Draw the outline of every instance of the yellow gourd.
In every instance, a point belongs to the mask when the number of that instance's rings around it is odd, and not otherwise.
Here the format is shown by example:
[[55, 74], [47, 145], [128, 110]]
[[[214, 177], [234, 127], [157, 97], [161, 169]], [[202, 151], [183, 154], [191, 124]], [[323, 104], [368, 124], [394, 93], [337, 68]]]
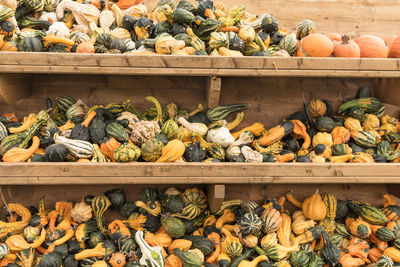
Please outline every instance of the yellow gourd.
[[389, 247], [384, 250], [383, 254], [389, 257], [395, 262], [397, 263], [400, 262], [400, 250], [394, 247]]
[[185, 151], [185, 146], [183, 142], [177, 139], [175, 139], [168, 142], [168, 143], [162, 150], [162, 154], [160, 158], [156, 161], [159, 162], [174, 162], [183, 156], [183, 155]]
[[333, 144], [333, 139], [331, 134], [330, 133], [322, 132], [318, 132], [313, 138], [312, 144], [315, 148], [318, 144], [322, 144], [328, 147], [331, 147]]
[[305, 231], [310, 228], [315, 226], [315, 222], [312, 220], [304, 220], [298, 219], [294, 221], [292, 225], [292, 231], [297, 235], [305, 234], [304, 233]]
[[344, 125], [350, 132], [355, 131], [362, 131], [362, 129], [360, 121], [354, 118], [350, 117], [346, 118]]
[[172, 254], [174, 249], [178, 248], [183, 251], [188, 251], [192, 245], [192, 242], [190, 240], [182, 239], [175, 239], [168, 247], [168, 253], [171, 254]]
[[7, 130], [11, 133], [18, 133], [22, 132], [26, 130], [30, 127], [37, 121], [37, 117], [36, 114], [32, 113], [26, 118], [26, 116], [22, 125], [18, 127], [12, 127]]
[[229, 209], [225, 209], [222, 216], [217, 220], [215, 226], [217, 229], [221, 229], [225, 224], [229, 223], [233, 223], [235, 220], [235, 214]]
[[291, 223], [291, 219], [289, 215], [285, 213], [281, 213], [282, 222], [281, 225], [277, 231], [277, 236], [280, 244], [285, 247], [290, 247], [291, 245], [290, 240], [290, 236], [292, 229]]
[[36, 136], [35, 135], [32, 139], [32, 146], [26, 149], [17, 147], [14, 147], [9, 150], [4, 154], [3, 159], [4, 162], [21, 162], [25, 161], [32, 156], [39, 147], [40, 141], [40, 139]]
[[260, 255], [251, 261], [243, 260], [239, 263], [238, 267], [257, 267], [258, 264], [263, 261], [267, 261], [268, 259], [268, 257], [264, 255]]
[[240, 135], [240, 133], [244, 131], [248, 131], [252, 132], [255, 136], [261, 136], [265, 130], [265, 128], [263, 124], [259, 123], [255, 123], [252, 125], [244, 128], [239, 131], [232, 133], [232, 136], [236, 139], [238, 139]]
[[325, 218], [327, 212], [326, 210], [326, 206], [321, 197], [317, 188], [316, 192], [306, 199], [304, 201], [302, 205], [302, 210], [304, 214], [307, 218], [315, 221], [319, 221]]
[[370, 114], [366, 114], [365, 119], [362, 126], [365, 131], [378, 130], [380, 126], [380, 121], [376, 115]]
[[165, 35], [158, 37], [155, 45], [155, 49], [158, 54], [170, 54], [181, 49], [185, 47], [185, 42], [181, 40], [177, 40], [168, 34], [165, 34]]

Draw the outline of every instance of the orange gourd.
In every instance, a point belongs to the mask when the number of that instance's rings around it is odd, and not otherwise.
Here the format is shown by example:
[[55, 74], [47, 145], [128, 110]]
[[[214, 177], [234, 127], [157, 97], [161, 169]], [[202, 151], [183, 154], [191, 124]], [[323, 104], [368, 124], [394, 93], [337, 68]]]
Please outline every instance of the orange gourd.
[[17, 147], [14, 147], [9, 150], [4, 154], [3, 159], [4, 162], [21, 162], [25, 161], [33, 155], [35, 151], [39, 148], [40, 140], [36, 135], [32, 139], [32, 146], [26, 149]]
[[76, 49], [76, 53], [95, 53], [95, 50], [94, 45], [96, 41], [96, 37], [94, 35], [91, 39], [78, 45]]
[[397, 36], [393, 41], [390, 47], [389, 52], [389, 57], [394, 58], [400, 58], [400, 36]]
[[345, 34], [342, 38], [342, 42], [338, 45], [335, 48], [333, 52], [334, 57], [356, 58], [360, 58], [360, 48], [356, 42], [350, 40], [350, 38], [346, 35]]
[[350, 131], [346, 128], [342, 126], [338, 126], [333, 129], [331, 133], [333, 140], [333, 145], [338, 144], [343, 144], [347, 143], [350, 140], [351, 136]]
[[234, 222], [236, 218], [234, 213], [230, 210], [232, 209], [226, 209], [223, 212], [223, 214], [216, 222], [215, 226], [217, 229], [221, 229], [225, 224], [232, 223]]
[[342, 254], [339, 261], [342, 266], [343, 267], [350, 267], [361, 266], [365, 264], [365, 261], [359, 258], [355, 258], [348, 254]]
[[297, 139], [303, 139], [304, 141], [302, 145], [302, 149], [306, 150], [310, 147], [311, 143], [311, 139], [309, 135], [306, 130], [306, 126], [299, 120], [291, 120], [291, 121], [294, 125], [294, 127], [292, 135], [294, 137]]
[[333, 50], [333, 44], [331, 40], [327, 37], [325, 35], [319, 34], [310, 34], [301, 40], [300, 43], [297, 53], [298, 58], [299, 57], [328, 57], [332, 54]]
[[4, 35], [0, 35], [0, 50], [3, 45], [4, 43]]
[[143, 3], [144, 0], [120, 0], [115, 4], [122, 10], [124, 10], [129, 8], [133, 6], [138, 4]]
[[321, 197], [317, 188], [316, 192], [306, 199], [304, 201], [302, 205], [302, 210], [304, 214], [307, 218], [315, 221], [319, 221], [325, 218], [326, 214], [327, 214], [327, 210], [326, 206]]
[[4, 41], [0, 49], [0, 51], [15, 52], [19, 51], [18, 50], [18, 48], [10, 41]]
[[113, 267], [122, 267], [126, 265], [126, 258], [124, 254], [120, 252], [115, 252], [117, 253], [113, 253], [109, 261], [109, 264]]
[[387, 58], [389, 53], [388, 47], [387, 46], [385, 42], [380, 38], [376, 36], [372, 35], [363, 35], [353, 40], [359, 45], [360, 49], [360, 56], [363, 58]]
[[182, 267], [182, 261], [174, 254], [172, 254], [168, 256], [165, 260], [165, 267]]
[[368, 257], [373, 263], [374, 263], [378, 261], [379, 259], [383, 254], [383, 252], [377, 248], [372, 248], [369, 250]]
[[352, 237], [352, 238], [349, 245], [346, 248], [346, 249], [351, 256], [357, 257], [363, 259], [364, 261], [367, 260], [367, 259], [369, 252], [370, 247], [367, 241], [364, 240], [356, 237]]
[[119, 147], [120, 147], [121, 143], [118, 142], [115, 138], [111, 137], [106, 142], [102, 143], [101, 142], [100, 148], [101, 152], [108, 157], [114, 162], [115, 162], [115, 159], [113, 158], [113, 154], [115, 150]]

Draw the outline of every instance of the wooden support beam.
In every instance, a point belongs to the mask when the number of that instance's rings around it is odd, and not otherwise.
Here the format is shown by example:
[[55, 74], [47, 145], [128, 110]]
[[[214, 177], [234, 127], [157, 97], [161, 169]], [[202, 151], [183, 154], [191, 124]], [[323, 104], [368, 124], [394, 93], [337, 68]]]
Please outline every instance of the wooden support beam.
[[28, 97], [30, 93], [31, 89], [31, 81], [32, 77], [31, 74], [0, 74], [0, 103], [13, 104], [20, 99]]
[[225, 185], [208, 185], [207, 188], [207, 193], [209, 205], [211, 211], [214, 212], [218, 211], [222, 204], [225, 199]]
[[209, 76], [211, 77], [206, 77], [206, 96], [208, 107], [209, 108], [213, 108], [218, 106], [219, 104], [221, 88], [221, 78], [214, 76]]

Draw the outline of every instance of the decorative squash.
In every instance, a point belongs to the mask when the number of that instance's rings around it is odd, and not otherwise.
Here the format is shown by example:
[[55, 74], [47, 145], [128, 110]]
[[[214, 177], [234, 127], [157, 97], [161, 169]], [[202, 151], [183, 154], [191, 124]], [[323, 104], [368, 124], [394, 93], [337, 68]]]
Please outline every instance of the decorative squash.
[[326, 115], [327, 110], [327, 106], [322, 100], [318, 99], [314, 99], [310, 101], [307, 107], [312, 117], [315, 118]]
[[360, 56], [363, 58], [387, 58], [389, 53], [389, 50], [385, 42], [380, 38], [376, 36], [372, 35], [363, 35], [353, 40], [359, 45], [360, 49]]
[[382, 211], [371, 205], [367, 203], [365, 203], [354, 201], [350, 201], [348, 204], [351, 209], [354, 212], [361, 217], [367, 222], [374, 225], [381, 225], [387, 222], [389, 222], [388, 221], [385, 215]]
[[333, 44], [329, 38], [321, 34], [310, 34], [302, 39], [300, 42], [299, 47], [297, 52], [297, 56], [302, 57], [328, 57], [332, 54], [333, 50]]
[[155, 138], [152, 139], [144, 143], [141, 148], [142, 152], [142, 158], [146, 161], [150, 162], [154, 162], [158, 160], [161, 157], [162, 153], [162, 149], [164, 148], [164, 144], [162, 142]]
[[81, 224], [87, 221], [92, 218], [92, 210], [91, 206], [83, 202], [79, 203], [77, 203], [71, 211], [71, 216], [74, 221], [80, 224]]
[[173, 162], [177, 160], [182, 157], [185, 151], [185, 146], [182, 141], [181, 141], [177, 139], [173, 139], [175, 140], [171, 140], [162, 150], [162, 154], [161, 157], [156, 161], [159, 162]]
[[371, 132], [367, 131], [353, 131], [352, 133], [351, 131], [351, 136], [356, 143], [357, 144], [363, 147], [374, 147], [376, 143], [376, 141], [375, 137]]
[[98, 228], [103, 232], [106, 232], [106, 230], [103, 225], [103, 215], [105, 211], [109, 208], [111, 204], [108, 198], [104, 196], [100, 195], [101, 196], [96, 196], [92, 201], [91, 205], [94, 213]]
[[307, 230], [315, 226], [316, 223], [312, 220], [307, 220], [297, 219], [293, 221], [292, 226], [292, 230], [296, 235], [300, 235], [305, 233], [306, 231]]
[[285, 121], [272, 128], [265, 133], [263, 137], [260, 138], [260, 145], [265, 147], [271, 145], [276, 142], [293, 132], [294, 128], [294, 126], [293, 122], [289, 121]]
[[306, 19], [299, 24], [297, 30], [297, 39], [301, 40], [305, 37], [311, 34], [315, 33], [316, 29], [315, 23], [311, 20]]
[[333, 139], [331, 134], [330, 133], [322, 132], [318, 132], [313, 138], [312, 144], [315, 148], [318, 144], [322, 144], [328, 147], [331, 147], [333, 144]]
[[113, 154], [116, 149], [120, 147], [121, 144], [114, 138], [112, 137], [107, 139], [101, 143], [100, 148], [101, 152], [113, 161], [115, 161]]
[[400, 250], [394, 247], [389, 247], [385, 249], [383, 253], [385, 253], [383, 254], [389, 257], [393, 260], [393, 262], [399, 263], [400, 261]]
[[319, 193], [317, 188], [316, 192], [306, 199], [304, 201], [302, 205], [302, 210], [304, 214], [307, 218], [315, 221], [319, 221], [323, 219], [324, 219], [327, 214], [327, 208]]
[[351, 41], [349, 36], [345, 35], [342, 38], [342, 43], [337, 45], [334, 49], [333, 53], [334, 57], [356, 58], [359, 58], [361, 53], [360, 52], [360, 48], [356, 42]]
[[281, 225], [283, 220], [279, 211], [273, 208], [269, 209], [267, 209], [263, 211], [261, 218], [264, 224], [263, 229], [264, 232], [268, 234], [268, 233], [272, 233], [277, 231]]
[[161, 219], [161, 223], [165, 230], [168, 234], [170, 236], [173, 238], [178, 238], [182, 237], [185, 233], [185, 226], [182, 221], [181, 219], [170, 216], [168, 217], [162, 217]]
[[129, 143], [125, 143], [118, 147], [113, 153], [113, 158], [118, 162], [130, 162], [135, 161], [139, 158], [141, 154], [141, 150], [136, 145]]
[[126, 256], [124, 254], [120, 252], [115, 252], [117, 253], [113, 253], [109, 261], [110, 265], [113, 267], [121, 267], [125, 266], [126, 262]]
[[3, 156], [3, 161], [6, 162], [21, 162], [25, 161], [32, 156], [39, 147], [40, 141], [40, 140], [37, 136], [33, 136], [32, 141], [32, 146], [27, 149], [16, 147], [14, 147], [7, 151]]
[[337, 126], [339, 127], [335, 127], [331, 132], [331, 133], [333, 140], [333, 145], [340, 144], [344, 144], [348, 142], [350, 140], [351, 136], [350, 131], [344, 127], [342, 126]]

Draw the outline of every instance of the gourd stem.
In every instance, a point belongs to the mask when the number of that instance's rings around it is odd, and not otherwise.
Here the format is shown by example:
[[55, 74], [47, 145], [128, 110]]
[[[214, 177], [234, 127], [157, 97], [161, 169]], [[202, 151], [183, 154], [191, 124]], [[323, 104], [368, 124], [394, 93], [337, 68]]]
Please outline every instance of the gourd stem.
[[96, 111], [92, 110], [87, 116], [83, 122], [81, 124], [84, 126], [88, 127], [90, 123], [94, 118], [96, 115]]
[[144, 99], [147, 101], [152, 102], [155, 106], [157, 111], [157, 115], [155, 120], [162, 126], [163, 122], [163, 116], [162, 109], [158, 101], [154, 97], [150, 96], [149, 96]]
[[202, 104], [199, 104], [197, 108], [188, 114], [187, 114], [186, 118], [187, 116], [187, 118], [195, 115], [203, 110], [203, 108]]

